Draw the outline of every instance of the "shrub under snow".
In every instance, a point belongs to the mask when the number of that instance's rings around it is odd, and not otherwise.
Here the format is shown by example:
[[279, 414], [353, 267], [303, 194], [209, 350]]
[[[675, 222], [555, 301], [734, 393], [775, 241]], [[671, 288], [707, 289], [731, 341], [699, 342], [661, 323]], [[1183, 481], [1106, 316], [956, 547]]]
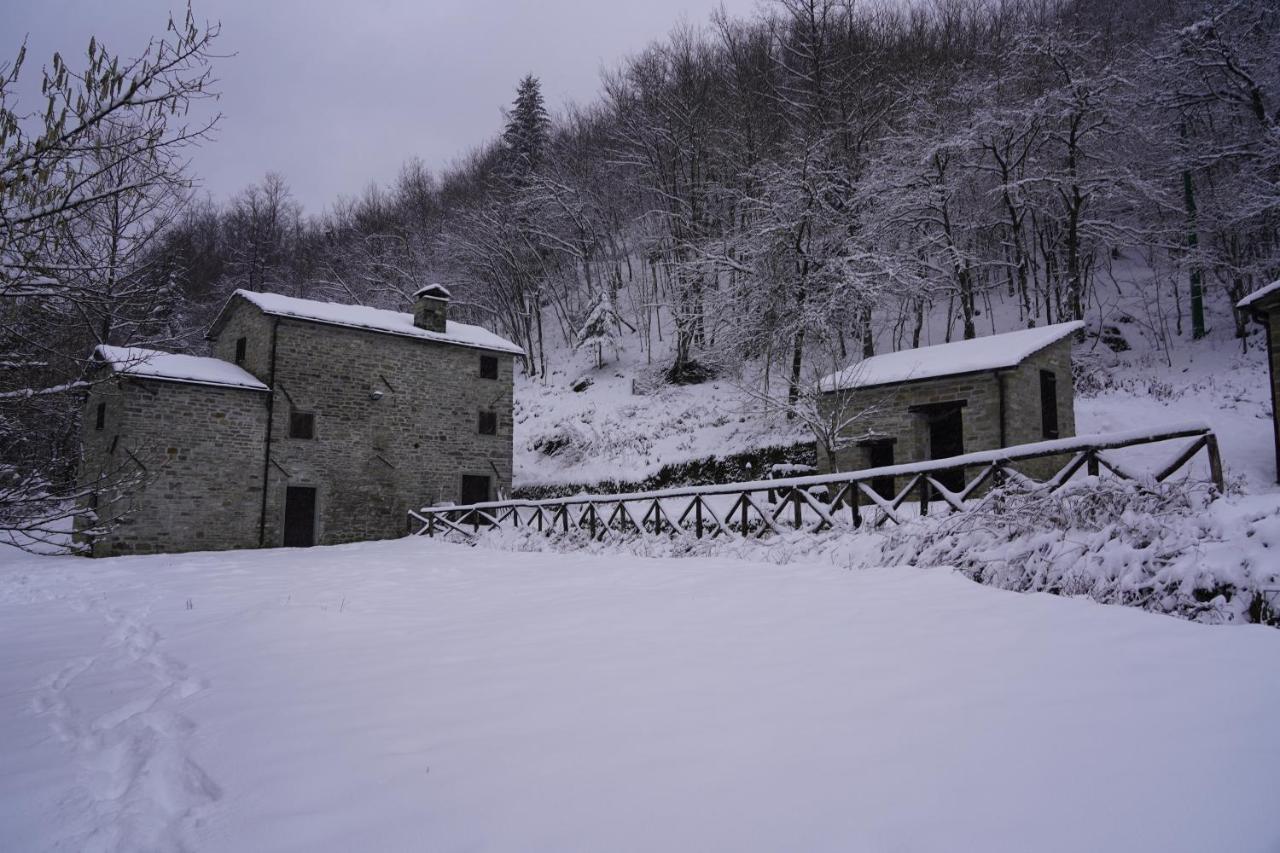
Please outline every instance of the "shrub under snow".
[[1103, 603], [1123, 604], [1203, 622], [1262, 622], [1280, 626], [1280, 504], [1274, 495], [1212, 500], [1207, 489], [1183, 484], [1144, 484], [1086, 477], [1056, 492], [1003, 490], [992, 494], [966, 513], [934, 516], [875, 531], [788, 532], [774, 538], [745, 540], [737, 536], [698, 539], [688, 534], [625, 537], [610, 531], [605, 541], [591, 541], [585, 532], [542, 534], [526, 529], [496, 531], [481, 538], [482, 545], [519, 550], [625, 551], [648, 556], [731, 555], [774, 563], [821, 558], [849, 568], [900, 565], [952, 567], [978, 582], [1006, 589], [1088, 597]]
[[978, 582], [1007, 589], [1088, 596], [1100, 602], [1125, 604], [1202, 621], [1276, 621], [1260, 591], [1280, 583], [1280, 506], [1251, 513], [1237, 502], [1210, 502], [1207, 491], [1167, 485], [1139, 487], [1134, 483], [1093, 478], [1074, 483], [1054, 494], [1008, 492], [987, 497], [974, 511], [888, 531], [881, 552], [884, 563], [953, 566]]

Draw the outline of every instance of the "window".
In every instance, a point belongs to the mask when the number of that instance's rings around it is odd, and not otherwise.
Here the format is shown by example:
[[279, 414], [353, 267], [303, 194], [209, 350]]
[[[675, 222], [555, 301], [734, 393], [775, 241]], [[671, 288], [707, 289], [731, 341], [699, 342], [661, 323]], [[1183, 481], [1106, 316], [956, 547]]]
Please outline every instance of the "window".
[[461, 504], [466, 505], [485, 502], [489, 500], [490, 490], [490, 480], [489, 476], [462, 475], [462, 485]]
[[289, 435], [291, 438], [308, 439], [314, 439], [314, 413], [295, 412], [290, 413]]
[[1040, 370], [1040, 391], [1042, 414], [1042, 434], [1044, 439], [1055, 439], [1059, 438], [1058, 406], [1056, 384], [1056, 374], [1049, 370]]
[[480, 356], [480, 377], [484, 379], [490, 379], [494, 380], [498, 379], [498, 359], [494, 356]]
[[478, 430], [481, 435], [497, 435], [497, 413], [493, 411], [479, 411]]
[[95, 429], [98, 430], [103, 430], [105, 425], [106, 405], [105, 401], [97, 404], [96, 410]]
[[241, 337], [236, 340], [235, 349], [235, 356], [234, 360], [236, 364], [243, 364], [246, 357], [247, 345], [247, 340], [245, 337]]

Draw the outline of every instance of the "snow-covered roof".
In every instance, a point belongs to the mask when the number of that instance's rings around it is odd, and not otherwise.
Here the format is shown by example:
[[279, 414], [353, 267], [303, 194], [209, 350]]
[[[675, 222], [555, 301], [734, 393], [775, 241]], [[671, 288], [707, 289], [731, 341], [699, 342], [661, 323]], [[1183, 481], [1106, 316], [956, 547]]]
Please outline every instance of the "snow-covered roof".
[[216, 358], [178, 354], [142, 348], [98, 345], [94, 353], [95, 357], [109, 365], [115, 372], [132, 377], [268, 391], [268, 387], [239, 366]]
[[434, 283], [425, 286], [415, 291], [413, 295], [415, 299], [425, 296], [429, 297], [445, 299], [451, 299], [451, 292], [444, 286], [438, 283]]
[[1257, 290], [1245, 297], [1236, 304], [1238, 308], [1243, 309], [1258, 302], [1264, 298], [1275, 295], [1280, 297], [1280, 279], [1274, 282]]
[[214, 334], [221, 327], [232, 303], [239, 297], [254, 305], [266, 314], [446, 343], [519, 355], [524, 353], [520, 347], [496, 334], [478, 326], [447, 320], [445, 332], [434, 332], [414, 326], [412, 314], [371, 307], [309, 300], [278, 294], [236, 290], [214, 323], [210, 333]]
[[1076, 321], [878, 355], [855, 363], [840, 372], [829, 375], [821, 380], [821, 390], [825, 392], [921, 380], [961, 374], [1013, 368], [1037, 352], [1084, 327], [1083, 322]]

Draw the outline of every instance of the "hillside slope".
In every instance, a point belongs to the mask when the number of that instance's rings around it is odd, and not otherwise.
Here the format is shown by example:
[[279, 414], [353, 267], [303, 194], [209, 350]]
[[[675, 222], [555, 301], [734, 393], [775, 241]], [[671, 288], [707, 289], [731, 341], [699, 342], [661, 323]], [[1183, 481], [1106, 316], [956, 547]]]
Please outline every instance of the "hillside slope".
[[[517, 379], [515, 419], [515, 486], [562, 484], [586, 487], [608, 480], [640, 481], [667, 465], [814, 440], [810, 431], [762, 403], [762, 365], [756, 362], [731, 364], [710, 382], [676, 387], [656, 381], [670, 355], [658, 345], [649, 354], [623, 329], [620, 352], [605, 351], [606, 365], [596, 368], [594, 352], [577, 352], [563, 346], [550, 352], [551, 374], [545, 379]], [[1113, 268], [1087, 318], [1087, 338], [1075, 347], [1078, 431], [1083, 434], [1205, 419], [1221, 436], [1226, 465], [1244, 483], [1261, 489], [1273, 481], [1265, 348], [1260, 329], [1251, 329], [1247, 353], [1234, 336], [1230, 305], [1221, 300], [1210, 303], [1210, 335], [1199, 342], [1171, 334], [1166, 348], [1158, 328], [1173, 325], [1157, 318], [1147, 303], [1148, 277], [1140, 263], [1122, 258]], [[1023, 329], [1015, 304], [996, 292], [979, 325], [979, 335]], [[946, 341], [946, 311], [934, 310], [922, 332], [921, 345]], [[893, 317], [876, 319], [878, 352], [893, 350]], [[775, 366], [769, 396], [776, 400], [785, 396], [784, 378]], [[807, 365], [806, 376], [822, 369], [822, 365]]]

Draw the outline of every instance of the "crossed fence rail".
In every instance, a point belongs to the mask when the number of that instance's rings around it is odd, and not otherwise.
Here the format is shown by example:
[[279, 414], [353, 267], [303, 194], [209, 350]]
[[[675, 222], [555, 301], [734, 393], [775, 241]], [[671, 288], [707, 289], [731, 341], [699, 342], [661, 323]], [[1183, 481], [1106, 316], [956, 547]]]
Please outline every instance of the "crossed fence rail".
[[[543, 532], [582, 530], [599, 539], [611, 531], [620, 534], [691, 532], [698, 537], [736, 534], [761, 537], [781, 532], [784, 526], [816, 532], [841, 526], [900, 524], [909, 518], [928, 514], [935, 505], [949, 512], [963, 512], [974, 504], [983, 487], [1011, 484], [1056, 491], [1083, 470], [1090, 476], [1108, 476], [1145, 483], [1163, 482], [1190, 465], [1199, 453], [1206, 454], [1210, 481], [1222, 492], [1223, 474], [1217, 439], [1206, 424], [1187, 424], [1156, 431], [1144, 430], [1083, 436], [971, 453], [945, 459], [831, 474], [612, 495], [583, 495], [532, 501], [515, 500], [428, 507], [408, 513], [414, 535], [475, 537], [483, 530], [525, 526]], [[1155, 470], [1138, 471], [1115, 457], [1115, 450], [1187, 439]], [[1046, 459], [1055, 472], [1045, 479], [1035, 479], [1017, 467]], [[960, 489], [949, 489], [945, 482], [963, 483]]]

